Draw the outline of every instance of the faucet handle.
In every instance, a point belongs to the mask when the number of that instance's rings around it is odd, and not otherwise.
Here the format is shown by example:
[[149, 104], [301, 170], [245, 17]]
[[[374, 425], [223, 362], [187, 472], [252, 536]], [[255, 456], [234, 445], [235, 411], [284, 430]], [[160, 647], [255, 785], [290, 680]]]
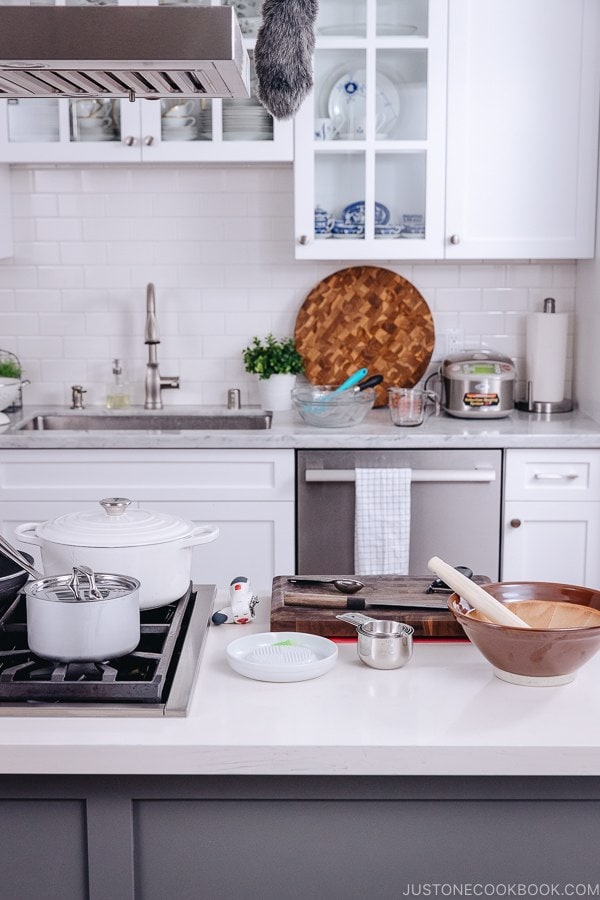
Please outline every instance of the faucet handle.
[[180, 380], [179, 376], [160, 376], [160, 389], [180, 389]]
[[80, 385], [74, 385], [71, 387], [72, 393], [72, 400], [71, 409], [84, 409], [83, 396], [87, 391]]

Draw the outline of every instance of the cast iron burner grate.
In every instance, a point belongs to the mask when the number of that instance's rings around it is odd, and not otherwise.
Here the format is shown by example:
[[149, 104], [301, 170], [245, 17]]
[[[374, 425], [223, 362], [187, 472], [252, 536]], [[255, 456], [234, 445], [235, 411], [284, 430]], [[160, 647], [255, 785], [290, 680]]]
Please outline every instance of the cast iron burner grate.
[[135, 650], [123, 657], [96, 663], [55, 663], [37, 656], [27, 647], [26, 602], [24, 594], [17, 597], [0, 616], [0, 702], [32, 701], [55, 702], [68, 701], [80, 703], [159, 703], [166, 699], [173, 679], [197, 595], [190, 583], [187, 593], [179, 600], [164, 607], [141, 611], [141, 638]]

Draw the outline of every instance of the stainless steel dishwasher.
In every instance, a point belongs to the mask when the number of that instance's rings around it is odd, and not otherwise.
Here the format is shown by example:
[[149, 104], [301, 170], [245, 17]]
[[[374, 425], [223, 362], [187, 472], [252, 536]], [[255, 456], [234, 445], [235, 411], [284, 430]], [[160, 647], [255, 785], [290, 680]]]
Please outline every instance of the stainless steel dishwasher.
[[494, 581], [499, 579], [501, 504], [501, 450], [307, 450], [297, 452], [297, 574], [354, 574], [354, 541], [355, 469], [373, 467], [408, 468], [412, 469], [411, 492], [410, 575], [428, 575], [427, 560], [435, 554], [453, 565], [468, 565], [476, 574], [487, 575]]

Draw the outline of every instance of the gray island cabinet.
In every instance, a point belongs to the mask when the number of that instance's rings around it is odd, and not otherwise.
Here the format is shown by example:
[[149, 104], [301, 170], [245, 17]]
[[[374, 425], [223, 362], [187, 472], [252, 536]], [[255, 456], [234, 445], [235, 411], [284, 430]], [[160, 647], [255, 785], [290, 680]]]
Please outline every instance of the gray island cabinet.
[[157, 900], [204, 898], [211, 900], [301, 900], [306, 898], [399, 900], [402, 896], [435, 896], [468, 896], [595, 896], [599, 877], [597, 848], [600, 837], [600, 778], [362, 777], [164, 776], [13, 776], [0, 778], [0, 812], [4, 826], [0, 854], [2, 877], [1, 897], [12, 900]]

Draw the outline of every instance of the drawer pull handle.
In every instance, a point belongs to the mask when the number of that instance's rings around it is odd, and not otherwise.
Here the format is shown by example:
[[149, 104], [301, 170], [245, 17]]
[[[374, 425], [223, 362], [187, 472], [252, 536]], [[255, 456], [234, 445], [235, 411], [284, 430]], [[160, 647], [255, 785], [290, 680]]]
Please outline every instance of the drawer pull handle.
[[539, 480], [574, 480], [578, 478], [578, 474], [574, 473], [569, 473], [565, 474], [559, 473], [534, 473], [534, 479]]
[[522, 522], [519, 518], [514, 518], [510, 520], [510, 526], [513, 528], [518, 528], [521, 526]]

